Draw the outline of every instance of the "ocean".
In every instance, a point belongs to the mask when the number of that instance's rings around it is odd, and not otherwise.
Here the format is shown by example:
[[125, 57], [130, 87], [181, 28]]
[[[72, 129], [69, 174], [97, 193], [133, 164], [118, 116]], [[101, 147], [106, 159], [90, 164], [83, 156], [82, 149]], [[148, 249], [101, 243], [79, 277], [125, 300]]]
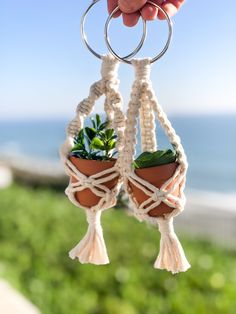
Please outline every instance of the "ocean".
[[[187, 185], [189, 189], [213, 192], [232, 193], [236, 193], [236, 116], [182, 116], [170, 117], [171, 122], [180, 136], [188, 158], [189, 166]], [[0, 121], [0, 155], [5, 154], [17, 157], [19, 155], [24, 155], [40, 159], [55, 160], [59, 160], [58, 148], [65, 139], [65, 130], [69, 120], [49, 120], [27, 121]], [[169, 144], [162, 130], [158, 127], [157, 132], [159, 148], [164, 148]], [[138, 145], [137, 152], [140, 153], [140, 145]]]

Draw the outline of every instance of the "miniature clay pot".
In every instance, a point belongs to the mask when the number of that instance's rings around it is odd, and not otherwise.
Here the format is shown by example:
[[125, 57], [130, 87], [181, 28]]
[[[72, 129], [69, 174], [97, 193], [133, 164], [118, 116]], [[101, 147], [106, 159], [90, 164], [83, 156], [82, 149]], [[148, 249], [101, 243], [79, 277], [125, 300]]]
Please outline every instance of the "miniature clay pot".
[[[87, 176], [90, 176], [96, 174], [113, 167], [115, 165], [116, 161], [115, 159], [110, 161], [89, 160], [77, 158], [78, 157], [71, 156], [69, 159], [75, 166], [80, 172]], [[87, 207], [91, 207], [97, 205], [101, 198], [95, 194], [88, 188], [84, 189], [84, 190], [76, 192], [75, 195], [76, 200], [83, 206]], [[117, 185], [119, 177], [117, 177], [113, 179], [102, 184], [111, 190]], [[75, 177], [71, 177], [72, 183], [79, 181], [75, 178]], [[101, 178], [103, 178], [110, 175], [111, 173], [108, 174], [100, 177]]]
[[[135, 172], [138, 176], [158, 188], [160, 188], [168, 179], [172, 177], [178, 166], [178, 162], [169, 163], [169, 164], [152, 167], [136, 169]], [[160, 205], [154, 208], [148, 212], [148, 215], [152, 217], [158, 217], [173, 211], [173, 209], [161, 201]], [[139, 205], [149, 198], [145, 193], [129, 181], [129, 186], [136, 201]], [[171, 193], [176, 196], [179, 196], [180, 190], [180, 186], [179, 186]], [[169, 188], [173, 186], [176, 181], [177, 180], [173, 180], [168, 187]], [[149, 205], [153, 203], [150, 202]]]

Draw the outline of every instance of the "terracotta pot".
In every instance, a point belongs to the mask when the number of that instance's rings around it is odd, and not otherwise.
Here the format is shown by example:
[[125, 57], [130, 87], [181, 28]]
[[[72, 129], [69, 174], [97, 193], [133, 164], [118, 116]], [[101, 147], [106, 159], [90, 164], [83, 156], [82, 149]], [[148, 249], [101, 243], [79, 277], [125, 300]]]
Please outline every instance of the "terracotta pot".
[[[170, 178], [172, 177], [179, 164], [175, 162], [169, 164], [146, 168], [136, 169], [135, 172], [139, 177], [147, 181], [156, 187], [159, 188]], [[161, 202], [160, 205], [154, 208], [148, 212], [148, 215], [154, 217], [158, 217], [171, 212], [174, 209], [165, 204], [166, 203]], [[133, 184], [130, 182], [128, 182], [134, 197], [139, 205], [149, 198], [145, 193]], [[180, 187], [179, 186], [174, 190], [173, 195], [178, 196], [180, 191]], [[175, 180], [168, 186], [171, 187], [177, 181]], [[153, 203], [152, 201], [149, 205]]]
[[[80, 172], [87, 176], [90, 176], [98, 173], [113, 167], [115, 165], [116, 161], [117, 160], [106, 161], [90, 160], [82, 159], [72, 156], [69, 159], [76, 167]], [[101, 198], [95, 194], [88, 188], [85, 189], [81, 191], [77, 192], [76, 193], [75, 198], [80, 204], [84, 206], [89, 207], [95, 206], [99, 202]], [[113, 179], [104, 183], [104, 185], [110, 189], [110, 190], [114, 188], [118, 182], [119, 177], [117, 177]], [[74, 177], [72, 177], [72, 183], [79, 181]], [[110, 174], [100, 177], [103, 178], [107, 176], [110, 175]]]

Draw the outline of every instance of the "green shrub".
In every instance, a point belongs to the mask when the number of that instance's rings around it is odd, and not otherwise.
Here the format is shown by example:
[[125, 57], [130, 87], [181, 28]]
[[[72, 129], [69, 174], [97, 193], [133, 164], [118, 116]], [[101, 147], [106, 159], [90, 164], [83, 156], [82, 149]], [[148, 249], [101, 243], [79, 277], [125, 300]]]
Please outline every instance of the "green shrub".
[[236, 270], [235, 266], [236, 254], [213, 244], [196, 240], [187, 240], [187, 237], [179, 236], [192, 267], [188, 272], [174, 275], [164, 271], [154, 270], [153, 264], [159, 250], [159, 232], [154, 228], [148, 228], [131, 217], [127, 216], [123, 210], [108, 210], [103, 214], [102, 219], [105, 240], [107, 245], [111, 264], [104, 266], [82, 265], [77, 261], [69, 259], [68, 252], [81, 238], [85, 234], [87, 227], [84, 212], [71, 204], [62, 193], [44, 189], [35, 190], [21, 186], [14, 186], [0, 192], [0, 276], [7, 279], [26, 296], [39, 307], [43, 314], [212, 314], [234, 314], [236, 307]]

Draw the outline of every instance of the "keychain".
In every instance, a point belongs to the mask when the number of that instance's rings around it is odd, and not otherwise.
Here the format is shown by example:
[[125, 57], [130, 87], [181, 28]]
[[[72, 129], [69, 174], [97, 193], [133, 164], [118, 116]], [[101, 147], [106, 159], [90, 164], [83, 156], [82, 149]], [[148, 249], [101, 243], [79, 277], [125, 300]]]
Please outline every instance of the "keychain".
[[[86, 35], [84, 30], [86, 17], [90, 10], [99, 0], [95, 0], [88, 8], [82, 17], [81, 26], [81, 33], [83, 41], [88, 49], [98, 58], [102, 60], [101, 73], [101, 80], [91, 85], [89, 96], [78, 104], [76, 111], [76, 116], [69, 124], [67, 131], [67, 137], [65, 143], [62, 145], [60, 153], [66, 174], [70, 175], [70, 182], [65, 192], [71, 202], [76, 206], [85, 210], [88, 223], [88, 229], [86, 234], [82, 241], [69, 252], [69, 256], [73, 259], [78, 258], [81, 263], [90, 263], [99, 265], [109, 263], [106, 247], [100, 222], [100, 217], [102, 211], [112, 207], [116, 204], [116, 198], [119, 192], [122, 181], [120, 166], [121, 155], [124, 143], [124, 138], [125, 118], [122, 109], [122, 99], [119, 89], [119, 81], [117, 76], [119, 60], [111, 55], [102, 56], [92, 49], [87, 40]], [[96, 101], [103, 95], [105, 96], [104, 109], [108, 121], [101, 123], [100, 116], [96, 115], [96, 119], [92, 120], [93, 128], [84, 127], [84, 120], [92, 113]], [[99, 144], [102, 141], [107, 145], [108, 149], [113, 150], [114, 142], [117, 153], [117, 160], [106, 154], [105, 156], [98, 155], [99, 149]], [[137, 48], [123, 59], [129, 59], [136, 54], [141, 48], [145, 39], [146, 33], [146, 22], [143, 20], [143, 36]]]
[[[66, 194], [72, 203], [81, 208], [85, 209], [89, 226], [87, 233], [84, 238], [69, 254], [72, 259], [78, 258], [81, 263], [105, 264], [109, 263], [100, 220], [101, 212], [115, 205], [117, 196], [122, 183], [129, 197], [131, 212], [139, 221], [145, 221], [158, 227], [161, 234], [160, 251], [154, 264], [155, 268], [164, 269], [176, 273], [187, 270], [190, 266], [186, 258], [182, 247], [174, 231], [173, 224], [173, 218], [184, 210], [185, 200], [184, 190], [188, 165], [186, 156], [181, 141], [156, 98], [150, 78], [151, 65], [162, 57], [168, 49], [172, 35], [172, 23], [167, 13], [158, 5], [150, 1], [147, 1], [157, 7], [165, 15], [169, 31], [167, 42], [161, 52], [155, 58], [137, 59], [130, 60], [142, 47], [146, 37], [146, 23], [143, 19], [143, 34], [140, 42], [135, 50], [127, 56], [122, 58], [112, 49], [108, 34], [110, 23], [112, 18], [119, 8], [115, 8], [105, 23], [104, 36], [110, 55], [102, 56], [95, 52], [88, 43], [84, 30], [85, 19], [90, 9], [100, 0], [95, 0], [88, 8], [82, 17], [81, 28], [82, 38], [87, 48], [97, 57], [102, 60], [101, 80], [91, 85], [89, 97], [80, 102], [76, 111], [76, 117], [69, 125], [67, 131], [67, 138], [61, 149], [61, 156], [66, 172], [70, 177], [70, 183], [66, 190]], [[114, 140], [117, 136], [116, 148], [117, 152], [117, 159], [105, 160], [87, 160], [82, 156], [83, 136], [89, 130], [84, 127], [84, 119], [91, 114], [96, 100], [105, 94], [104, 110], [107, 117], [105, 124], [108, 129], [102, 131], [98, 140], [102, 140], [103, 133], [113, 134]], [[119, 92], [119, 82], [117, 76], [119, 61], [132, 65], [135, 70], [135, 78], [132, 89], [126, 117], [122, 110], [122, 98]], [[173, 148], [164, 151], [157, 149], [156, 125], [155, 121], [156, 117], [165, 132]], [[140, 123], [142, 154], [135, 160], [135, 153], [138, 119]], [[89, 146], [99, 148], [99, 141], [94, 139], [92, 133]], [[100, 118], [96, 115], [96, 121], [92, 121], [95, 133], [101, 123]], [[73, 155], [77, 144], [77, 153], [80, 157]], [[93, 156], [100, 158], [105, 156], [96, 155], [96, 149]], [[96, 171], [93, 165], [98, 164]], [[84, 169], [86, 164], [89, 169]]]
[[[161, 234], [160, 251], [154, 265], [155, 268], [164, 269], [176, 273], [187, 270], [190, 266], [186, 258], [182, 247], [174, 231], [173, 224], [173, 218], [181, 212], [184, 208], [186, 200], [183, 191], [185, 186], [186, 176], [188, 165], [185, 153], [179, 137], [175, 131], [162, 108], [159, 104], [155, 95], [150, 78], [151, 64], [158, 60], [164, 55], [168, 48], [172, 37], [172, 23], [167, 13], [158, 5], [150, 1], [148, 1], [164, 14], [168, 24], [169, 34], [168, 39], [163, 49], [157, 56], [152, 59], [148, 58], [129, 61], [119, 57], [112, 48], [109, 39], [108, 33], [110, 22], [112, 18], [119, 8], [115, 8], [107, 20], [105, 27], [105, 38], [108, 49], [119, 60], [129, 64], [132, 64], [135, 70], [135, 80], [133, 84], [127, 113], [126, 126], [124, 134], [125, 141], [122, 156], [122, 172], [125, 189], [129, 197], [133, 214], [138, 220], [147, 222], [159, 226], [159, 230]], [[174, 153], [170, 150], [164, 151], [157, 150], [155, 115], [173, 147]], [[142, 153], [134, 162], [137, 130], [138, 117], [140, 121]]]

